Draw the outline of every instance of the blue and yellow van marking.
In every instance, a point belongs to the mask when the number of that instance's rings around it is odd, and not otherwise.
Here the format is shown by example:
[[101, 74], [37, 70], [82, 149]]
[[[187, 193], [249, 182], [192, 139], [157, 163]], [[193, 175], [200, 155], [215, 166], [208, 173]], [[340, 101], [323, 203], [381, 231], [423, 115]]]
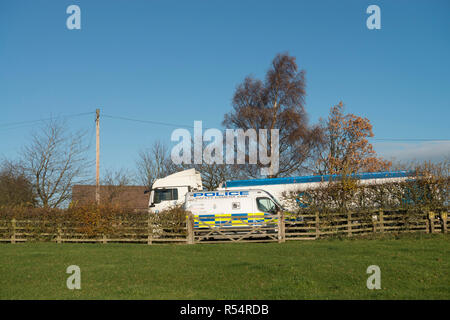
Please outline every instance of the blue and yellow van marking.
[[273, 219], [273, 215], [262, 213], [235, 213], [231, 214], [223, 214], [201, 215], [194, 215], [194, 227], [196, 228], [209, 227], [213, 226], [217, 227], [224, 226], [224, 227], [231, 226], [238, 226], [259, 225], [267, 223], [277, 223], [277, 219]]

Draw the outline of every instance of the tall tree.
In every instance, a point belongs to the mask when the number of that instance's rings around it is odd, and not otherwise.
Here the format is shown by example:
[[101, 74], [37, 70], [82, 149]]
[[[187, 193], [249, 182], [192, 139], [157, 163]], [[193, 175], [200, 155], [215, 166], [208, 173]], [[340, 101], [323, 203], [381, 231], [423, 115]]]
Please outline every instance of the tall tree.
[[334, 106], [330, 109], [330, 113], [326, 122], [322, 121], [322, 129], [324, 133], [324, 141], [315, 145], [315, 172], [319, 174], [334, 174], [364, 172], [371, 172], [384, 170], [388, 170], [392, 163], [384, 160], [378, 156], [369, 142], [368, 138], [373, 137], [372, 126], [367, 118], [363, 118], [352, 114], [344, 114], [344, 106], [341, 101], [339, 104]]
[[84, 142], [85, 132], [72, 133], [68, 132], [64, 123], [53, 120], [47, 123], [37, 132], [32, 134], [30, 142], [23, 150], [22, 154], [23, 158], [24, 171], [29, 179], [33, 183], [33, 187], [37, 196], [38, 204], [44, 207], [59, 207], [67, 204], [71, 197], [71, 189], [74, 183], [82, 183], [86, 177], [87, 169], [90, 164], [88, 161], [86, 152], [88, 148]]
[[[249, 129], [268, 129], [268, 138], [271, 142], [270, 129], [279, 129], [279, 171], [273, 173], [270, 177], [285, 176], [300, 172], [305, 169], [304, 164], [308, 158], [315, 141], [320, 137], [319, 127], [309, 127], [308, 118], [304, 108], [305, 96], [305, 71], [298, 69], [296, 58], [284, 53], [276, 55], [270, 68], [267, 72], [264, 81], [248, 76], [236, 89], [232, 102], [232, 111], [224, 116], [223, 125], [229, 128], [248, 130]], [[259, 162], [255, 165], [249, 165], [241, 166], [246, 175], [257, 178], [259, 170], [263, 165]], [[267, 155], [274, 151], [269, 148], [272, 143], [268, 142]], [[248, 143], [256, 143], [255, 140]]]

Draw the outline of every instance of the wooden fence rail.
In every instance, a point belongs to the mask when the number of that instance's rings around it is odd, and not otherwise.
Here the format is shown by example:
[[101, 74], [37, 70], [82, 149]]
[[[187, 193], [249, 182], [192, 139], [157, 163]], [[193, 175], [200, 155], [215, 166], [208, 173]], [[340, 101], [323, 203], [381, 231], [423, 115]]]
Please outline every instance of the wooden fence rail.
[[106, 244], [113, 242], [154, 244], [159, 243], [175, 243], [186, 244], [232, 242], [284, 242], [288, 240], [313, 240], [323, 237], [340, 235], [348, 237], [393, 232], [447, 233], [448, 228], [447, 209], [434, 212], [421, 212], [411, 213], [399, 210], [393, 211], [333, 213], [315, 213], [302, 215], [302, 220], [281, 214], [274, 215], [265, 215], [263, 220], [255, 220], [232, 217], [218, 225], [207, 223], [191, 215], [187, 215], [186, 222], [177, 225], [160, 223], [144, 216], [140, 219], [135, 221], [124, 221], [112, 226], [105, 232], [88, 231], [83, 224], [71, 222], [59, 223], [35, 219], [7, 220], [0, 220], [0, 242], [18, 243], [30, 241], [53, 241], [57, 243], [72, 243], [93, 242]]

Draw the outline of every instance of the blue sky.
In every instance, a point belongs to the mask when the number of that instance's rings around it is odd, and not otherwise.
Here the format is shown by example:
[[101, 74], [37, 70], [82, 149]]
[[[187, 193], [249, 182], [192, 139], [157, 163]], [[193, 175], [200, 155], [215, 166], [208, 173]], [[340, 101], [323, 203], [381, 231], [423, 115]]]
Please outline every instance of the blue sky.
[[[205, 127], [221, 127], [222, 116], [231, 109], [231, 99], [235, 88], [248, 74], [263, 77], [275, 55], [281, 51], [296, 56], [300, 68], [306, 70], [307, 88], [306, 109], [312, 123], [327, 115], [330, 107], [342, 100], [348, 112], [370, 118], [376, 138], [401, 139], [449, 139], [450, 97], [450, 34], [450, 1], [248, 1], [203, 1], [48, 0], [44, 1], [0, 0], [0, 156], [13, 157], [28, 140], [30, 130], [35, 129], [37, 124], [9, 126], [5, 124], [94, 111], [99, 107], [103, 114], [146, 120], [192, 125], [195, 120], [202, 120]], [[174, 127], [102, 118], [101, 123], [101, 169], [133, 168], [139, 150], [149, 146], [156, 140], [166, 141], [170, 145], [170, 135]], [[438, 159], [450, 154], [450, 141], [373, 141], [379, 155], [401, 159]], [[86, 129], [94, 140], [94, 115], [67, 118], [67, 125], [72, 129]], [[66, 26], [66, 7], [75, 3], [81, 7], [81, 30], [68, 30]], [[366, 7], [376, 3], [381, 9], [381, 30], [369, 30], [366, 26]]]

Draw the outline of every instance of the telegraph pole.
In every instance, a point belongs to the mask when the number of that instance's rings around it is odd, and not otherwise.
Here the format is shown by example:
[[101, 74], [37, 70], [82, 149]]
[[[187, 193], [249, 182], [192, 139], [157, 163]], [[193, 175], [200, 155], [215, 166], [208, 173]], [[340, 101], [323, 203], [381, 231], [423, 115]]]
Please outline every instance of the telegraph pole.
[[100, 194], [99, 171], [99, 167], [100, 147], [100, 142], [99, 135], [100, 131], [99, 124], [100, 113], [100, 109], [96, 109], [96, 203], [99, 204], [100, 202]]

